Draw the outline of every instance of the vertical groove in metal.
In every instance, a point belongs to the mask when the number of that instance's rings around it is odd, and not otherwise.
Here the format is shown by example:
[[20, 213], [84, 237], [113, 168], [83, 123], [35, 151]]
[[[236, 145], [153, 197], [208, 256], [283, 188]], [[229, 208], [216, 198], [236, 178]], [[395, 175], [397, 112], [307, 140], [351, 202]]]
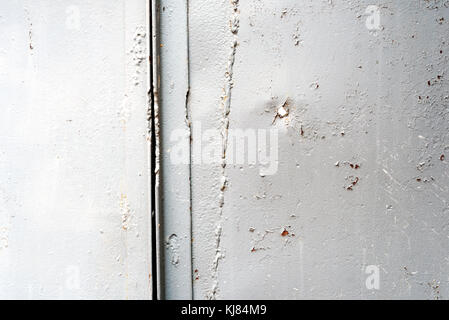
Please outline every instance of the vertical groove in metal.
[[150, 167], [151, 185], [150, 189], [151, 195], [151, 230], [152, 278], [152, 297], [154, 301], [160, 299], [161, 294], [160, 271], [160, 252], [159, 217], [160, 213], [159, 196], [159, 140], [158, 136], [159, 132], [159, 101], [158, 97], [159, 89], [158, 64], [158, 39], [157, 35], [158, 25], [158, 7], [157, 0], [149, 0], [149, 19], [148, 23], [149, 35], [149, 39], [148, 43], [150, 56], [149, 57], [149, 84], [150, 108], [149, 112], [150, 140], [151, 147], [150, 156]]
[[193, 270], [193, 260], [192, 253], [193, 249], [192, 247], [193, 231], [192, 227], [193, 221], [192, 192], [192, 167], [193, 163], [192, 150], [192, 121], [189, 107], [190, 99], [190, 65], [189, 42], [189, 0], [186, 0], [186, 40], [187, 44], [186, 48], [187, 62], [187, 84], [188, 88], [186, 96], [186, 114], [187, 120], [189, 124], [189, 137], [190, 135], [189, 144], [189, 206], [190, 222], [189, 227], [190, 243], [189, 247], [190, 265], [191, 287], [191, 299], [194, 300], [194, 291], [193, 287], [194, 283]]
[[152, 12], [151, 9], [151, 0], [146, 1], [146, 34], [147, 36], [146, 41], [148, 58], [147, 65], [147, 78], [148, 76], [147, 91], [148, 98], [147, 113], [148, 129], [147, 133], [148, 157], [148, 195], [149, 205], [148, 242], [148, 261], [150, 262], [149, 277], [149, 299], [154, 299], [155, 295], [155, 291], [154, 280], [156, 275], [152, 267], [155, 265], [154, 256], [153, 225], [154, 227], [153, 214], [153, 190], [152, 167], [153, 161], [152, 157], [153, 153], [152, 147], [153, 145], [152, 140], [153, 124], [152, 117], [153, 119], [153, 114], [152, 110], [153, 106], [152, 73], [151, 34], [152, 30], [151, 25], [152, 18], [151, 17]]
[[[160, 130], [156, 137], [159, 141], [159, 163], [160, 172], [157, 177], [160, 181], [158, 185], [160, 206], [157, 212], [159, 218], [158, 222], [160, 259], [159, 279], [160, 283], [159, 298], [164, 299], [192, 299], [192, 261], [191, 248], [192, 244], [191, 213], [191, 127], [189, 98], [188, 33], [188, 0], [179, 1], [159, 0], [157, 4], [158, 13], [157, 36], [155, 46], [159, 49], [157, 60], [159, 90], [155, 102], [159, 112], [155, 119], [160, 124], [155, 129]], [[181, 154], [177, 152], [182, 149]]]

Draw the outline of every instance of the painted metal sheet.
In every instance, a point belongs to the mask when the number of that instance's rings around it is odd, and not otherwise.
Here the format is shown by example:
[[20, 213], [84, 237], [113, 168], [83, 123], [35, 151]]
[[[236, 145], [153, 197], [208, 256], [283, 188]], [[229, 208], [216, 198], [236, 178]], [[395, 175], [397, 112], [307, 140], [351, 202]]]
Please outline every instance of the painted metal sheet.
[[381, 5], [362, 0], [284, 0], [94, 1], [18, 1], [0, 3], [0, 102], [0, 298], [150, 299], [154, 282], [159, 299], [208, 299], [399, 298], [448, 299], [449, 176], [447, 166], [449, 147], [448, 95], [449, 5], [444, 0], [383, 1]]
[[192, 299], [191, 236], [190, 167], [190, 122], [189, 105], [188, 38], [187, 1], [164, 1], [158, 1], [159, 23], [158, 27], [159, 43], [159, 73], [161, 88], [159, 94], [160, 110], [161, 174], [161, 233], [159, 238], [161, 250], [161, 259], [162, 267], [159, 275], [162, 283], [161, 288], [161, 298], [168, 299]]
[[130, 1], [24, 1], [2, 1], [0, 5], [0, 107], [0, 298], [38, 299], [69, 298], [82, 299], [147, 299], [151, 297], [150, 272], [149, 213], [147, 123], [148, 58], [147, 45], [147, 1], [138, 0]]
[[246, 1], [221, 1], [189, 0], [189, 35], [190, 105], [192, 126], [192, 252], [195, 299], [408, 298], [439, 299], [449, 296], [448, 262], [449, 182], [447, 155], [449, 148], [448, 93], [449, 9], [445, 1], [384, 1], [380, 4], [360, 0]]

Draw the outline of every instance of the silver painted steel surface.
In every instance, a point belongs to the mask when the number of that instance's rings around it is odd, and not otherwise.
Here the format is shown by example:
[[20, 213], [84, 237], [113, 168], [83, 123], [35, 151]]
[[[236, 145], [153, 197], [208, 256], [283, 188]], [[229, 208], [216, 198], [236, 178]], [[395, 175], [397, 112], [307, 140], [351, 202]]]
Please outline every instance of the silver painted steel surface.
[[[189, 95], [188, 62], [188, 39], [187, 0], [172, 1], [164, 0], [158, 1], [159, 27], [159, 58], [161, 89], [159, 94], [160, 106], [161, 174], [161, 234], [160, 239], [162, 267], [160, 273], [161, 285], [161, 298], [168, 299], [192, 299], [191, 239], [190, 178], [190, 168], [189, 164], [190, 150], [190, 121], [187, 107]], [[186, 151], [178, 158], [178, 150]]]
[[2, 1], [0, 5], [0, 103], [1, 107], [0, 126], [0, 298], [39, 299], [147, 299], [151, 297], [150, 275], [149, 210], [147, 136], [147, 66], [147, 1], [140, 0], [126, 1]]
[[[278, 163], [274, 174], [262, 173], [259, 164], [239, 163], [226, 158], [211, 164], [194, 162], [192, 168], [193, 262], [195, 299], [375, 298], [449, 298], [449, 196], [448, 154], [449, 150], [449, 87], [448, 82], [449, 10], [447, 1], [330, 1], [189, 0], [189, 41], [190, 103], [193, 142], [203, 139], [203, 145], [221, 152], [225, 143], [230, 144], [230, 130], [250, 130], [245, 133], [251, 140], [257, 129], [278, 130]], [[204, 156], [204, 150], [193, 149], [193, 159]], [[215, 136], [207, 138], [207, 129], [219, 130]], [[378, 275], [379, 284], [372, 278]]]
[[[155, 96], [158, 150], [157, 177], [157, 218], [160, 297], [166, 299], [260, 299], [349, 298], [449, 299], [449, 86], [448, 82], [449, 40], [449, 2], [445, 0], [384, 1], [380, 3], [361, 0], [205, 0], [171, 1], [166, 0], [30, 1], [3, 1], [0, 5], [0, 202], [0, 298], [146, 299], [151, 297], [151, 246], [148, 111], [149, 63], [151, 57], [160, 87]], [[148, 15], [150, 6], [158, 7], [160, 20], [150, 40]], [[147, 48], [150, 41], [158, 47], [150, 55]]]

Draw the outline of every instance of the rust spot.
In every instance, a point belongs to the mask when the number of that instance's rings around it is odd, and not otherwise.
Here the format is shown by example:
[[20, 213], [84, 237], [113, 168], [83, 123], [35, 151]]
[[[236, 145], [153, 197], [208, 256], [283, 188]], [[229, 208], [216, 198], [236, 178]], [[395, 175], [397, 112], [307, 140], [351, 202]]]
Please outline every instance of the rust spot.
[[304, 136], [304, 131], [302, 126], [301, 125], [300, 131], [300, 135], [303, 136]]
[[416, 180], [417, 182], [421, 182], [423, 180], [421, 178], [417, 178]]
[[443, 153], [440, 157], [440, 160], [443, 161], [445, 160], [445, 156]]
[[256, 248], [254, 246], [251, 250], [251, 252], [255, 252], [256, 250]]
[[349, 166], [353, 169], [359, 169], [360, 167], [360, 165], [358, 164], [354, 164], [350, 163]]
[[198, 273], [198, 269], [195, 269], [194, 272], [197, 273]]
[[288, 235], [289, 233], [285, 228], [281, 234], [281, 236], [283, 236], [284, 237]]
[[353, 191], [353, 187], [359, 182], [359, 177], [355, 177], [353, 181], [352, 180], [350, 185], [346, 187], [346, 190], [351, 191]]

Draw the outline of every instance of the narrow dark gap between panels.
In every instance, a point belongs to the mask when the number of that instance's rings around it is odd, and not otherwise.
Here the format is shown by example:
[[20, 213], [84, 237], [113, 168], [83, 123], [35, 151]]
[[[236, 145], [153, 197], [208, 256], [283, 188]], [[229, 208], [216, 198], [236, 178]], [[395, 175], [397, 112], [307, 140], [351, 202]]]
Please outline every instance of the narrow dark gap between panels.
[[151, 176], [151, 201], [151, 251], [152, 297], [153, 301], [158, 299], [158, 274], [157, 243], [158, 245], [157, 236], [156, 205], [156, 144], [155, 123], [154, 100], [154, 81], [156, 81], [153, 76], [154, 67], [153, 44], [153, 34], [156, 30], [153, 30], [153, 0], [149, 0], [149, 17], [148, 21], [149, 25], [148, 27], [149, 33], [148, 37], [150, 38], [148, 42], [149, 44], [149, 89], [150, 103], [149, 107], [150, 119], [150, 138], [151, 142], [150, 161], [151, 166], [150, 170]]
[[188, 86], [186, 96], [186, 112], [187, 118], [189, 125], [189, 136], [190, 134], [189, 143], [189, 195], [190, 223], [189, 227], [190, 241], [190, 256], [191, 296], [191, 300], [194, 300], [194, 281], [193, 272], [194, 268], [193, 261], [193, 209], [192, 176], [193, 155], [192, 144], [192, 123], [191, 114], [189, 109], [190, 97], [190, 66], [189, 27], [189, 0], [186, 0], [186, 22], [187, 56], [187, 78]]

